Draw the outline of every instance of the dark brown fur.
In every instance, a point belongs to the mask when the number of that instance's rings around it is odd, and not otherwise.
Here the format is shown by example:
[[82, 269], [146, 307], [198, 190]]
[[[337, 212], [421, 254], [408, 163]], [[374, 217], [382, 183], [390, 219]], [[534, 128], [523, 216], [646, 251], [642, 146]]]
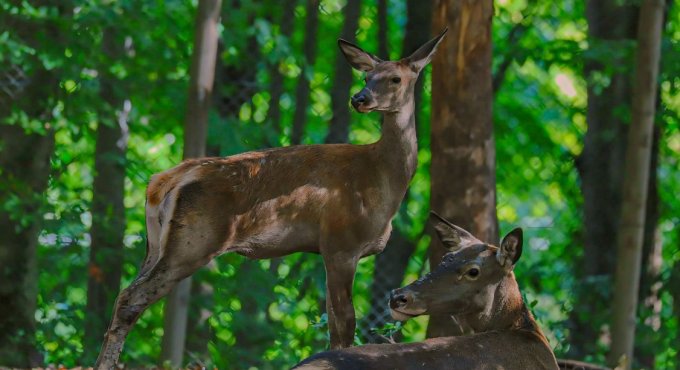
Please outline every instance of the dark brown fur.
[[[435, 216], [435, 227], [443, 243], [452, 250], [435, 270], [410, 285], [393, 291], [390, 300], [393, 316], [401, 320], [424, 314], [448, 314], [459, 325], [461, 336], [430, 339], [417, 343], [369, 345], [325, 352], [313, 356], [297, 365], [294, 369], [307, 370], [355, 369], [360, 370], [395, 369], [415, 369], [480, 370], [484, 369], [523, 370], [554, 370], [558, 368], [552, 349], [523, 301], [512, 270], [522, 251], [522, 233], [518, 228], [505, 237], [500, 248], [487, 245], [475, 238], [466, 231]], [[473, 276], [468, 273], [474, 269], [479, 272]]]

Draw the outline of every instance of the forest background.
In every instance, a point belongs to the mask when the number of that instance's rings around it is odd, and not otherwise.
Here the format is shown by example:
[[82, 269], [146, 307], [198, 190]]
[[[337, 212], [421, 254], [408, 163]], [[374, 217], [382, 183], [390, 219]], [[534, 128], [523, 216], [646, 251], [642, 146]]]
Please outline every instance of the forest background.
[[[431, 208], [493, 243], [500, 233], [518, 225], [525, 229], [527, 251], [516, 270], [519, 285], [558, 356], [605, 364], [610, 344], [617, 237], [620, 233], [627, 135], [631, 120], [640, 2], [632, 0], [492, 1], [446, 0], [224, 0], [221, 6], [214, 85], [207, 123], [206, 155], [224, 156], [251, 150], [288, 145], [341, 142], [364, 144], [376, 141], [381, 133], [379, 115], [352, 112], [347, 101], [362, 86], [362, 74], [351, 71], [335, 44], [340, 36], [387, 60], [407, 55], [454, 20], [465, 6], [491, 18], [491, 23], [473, 22], [469, 37], [490, 54], [460, 79], [449, 64], [458, 35], [453, 27], [443, 53], [425, 72], [417, 89], [418, 169], [394, 224], [394, 232], [383, 254], [361, 260], [355, 282], [354, 302], [358, 317], [356, 343], [421, 340], [439, 329], [422, 316], [403, 325], [392, 322], [386, 309], [386, 292], [425, 274], [440, 252], [425, 223]], [[145, 253], [144, 190], [150, 176], [182, 161], [185, 117], [199, 1], [30, 1], [0, 0], [0, 321], [0, 365], [21, 367], [61, 364], [68, 367], [94, 363], [118, 291], [135, 277]], [[328, 347], [324, 312], [325, 273], [318, 255], [297, 254], [278, 259], [251, 261], [237, 255], [223, 255], [193, 276], [188, 304], [188, 330], [181, 363], [223, 368], [280, 369]], [[637, 322], [633, 368], [680, 368], [680, 76], [680, 9], [668, 0], [660, 42], [661, 58], [647, 197]], [[131, 367], [163, 363], [164, 336], [177, 322], [162, 319], [169, 308], [164, 300], [151, 307], [132, 330], [121, 359]], [[445, 154], [476, 149], [483, 150], [486, 168], [473, 168], [467, 159]], [[456, 112], [457, 119], [446, 120], [444, 112]]]

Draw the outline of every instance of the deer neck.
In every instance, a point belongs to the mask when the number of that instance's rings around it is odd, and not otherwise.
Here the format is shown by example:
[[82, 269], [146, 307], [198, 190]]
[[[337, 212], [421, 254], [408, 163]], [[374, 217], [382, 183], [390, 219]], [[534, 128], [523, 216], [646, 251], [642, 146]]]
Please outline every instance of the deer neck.
[[415, 119], [414, 113], [415, 107], [414, 99], [410, 98], [402, 107], [400, 111], [383, 113], [382, 134], [381, 138], [376, 144], [382, 161], [389, 168], [390, 173], [394, 174], [394, 179], [393, 183], [397, 186], [405, 189], [413, 176], [417, 165], [417, 141]]
[[465, 315], [453, 318], [460, 324], [463, 333], [509, 330], [519, 330], [521, 329], [534, 331], [543, 336], [533, 317], [525, 305], [523, 300], [513, 273], [511, 273], [504, 278], [498, 285], [489, 287], [489, 294], [493, 294], [493, 303], [480, 313]]

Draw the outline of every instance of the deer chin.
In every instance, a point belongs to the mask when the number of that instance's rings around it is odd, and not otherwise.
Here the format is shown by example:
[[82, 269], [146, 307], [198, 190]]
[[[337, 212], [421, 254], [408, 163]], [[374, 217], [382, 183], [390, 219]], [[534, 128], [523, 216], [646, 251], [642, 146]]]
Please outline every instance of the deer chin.
[[426, 310], [421, 310], [423, 311], [418, 313], [412, 312], [407, 313], [394, 309], [390, 309], [390, 311], [392, 318], [398, 321], [406, 321], [414, 317], [416, 317], [422, 315], [425, 311]]
[[359, 105], [357, 106], [355, 106], [355, 110], [360, 113], [366, 113], [374, 111], [377, 107], [376, 105], [371, 106]]

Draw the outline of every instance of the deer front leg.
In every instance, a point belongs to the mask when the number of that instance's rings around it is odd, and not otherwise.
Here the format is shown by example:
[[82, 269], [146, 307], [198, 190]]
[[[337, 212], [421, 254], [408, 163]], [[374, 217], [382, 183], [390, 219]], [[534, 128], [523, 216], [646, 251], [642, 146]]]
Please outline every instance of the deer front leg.
[[357, 262], [357, 258], [353, 256], [341, 255], [334, 255], [332, 256], [324, 256], [324, 262], [326, 271], [327, 285], [327, 291], [326, 304], [328, 319], [328, 324], [330, 335], [330, 345], [331, 349], [345, 348], [352, 346], [356, 324], [355, 317], [355, 313], [352, 301], [352, 289]]

